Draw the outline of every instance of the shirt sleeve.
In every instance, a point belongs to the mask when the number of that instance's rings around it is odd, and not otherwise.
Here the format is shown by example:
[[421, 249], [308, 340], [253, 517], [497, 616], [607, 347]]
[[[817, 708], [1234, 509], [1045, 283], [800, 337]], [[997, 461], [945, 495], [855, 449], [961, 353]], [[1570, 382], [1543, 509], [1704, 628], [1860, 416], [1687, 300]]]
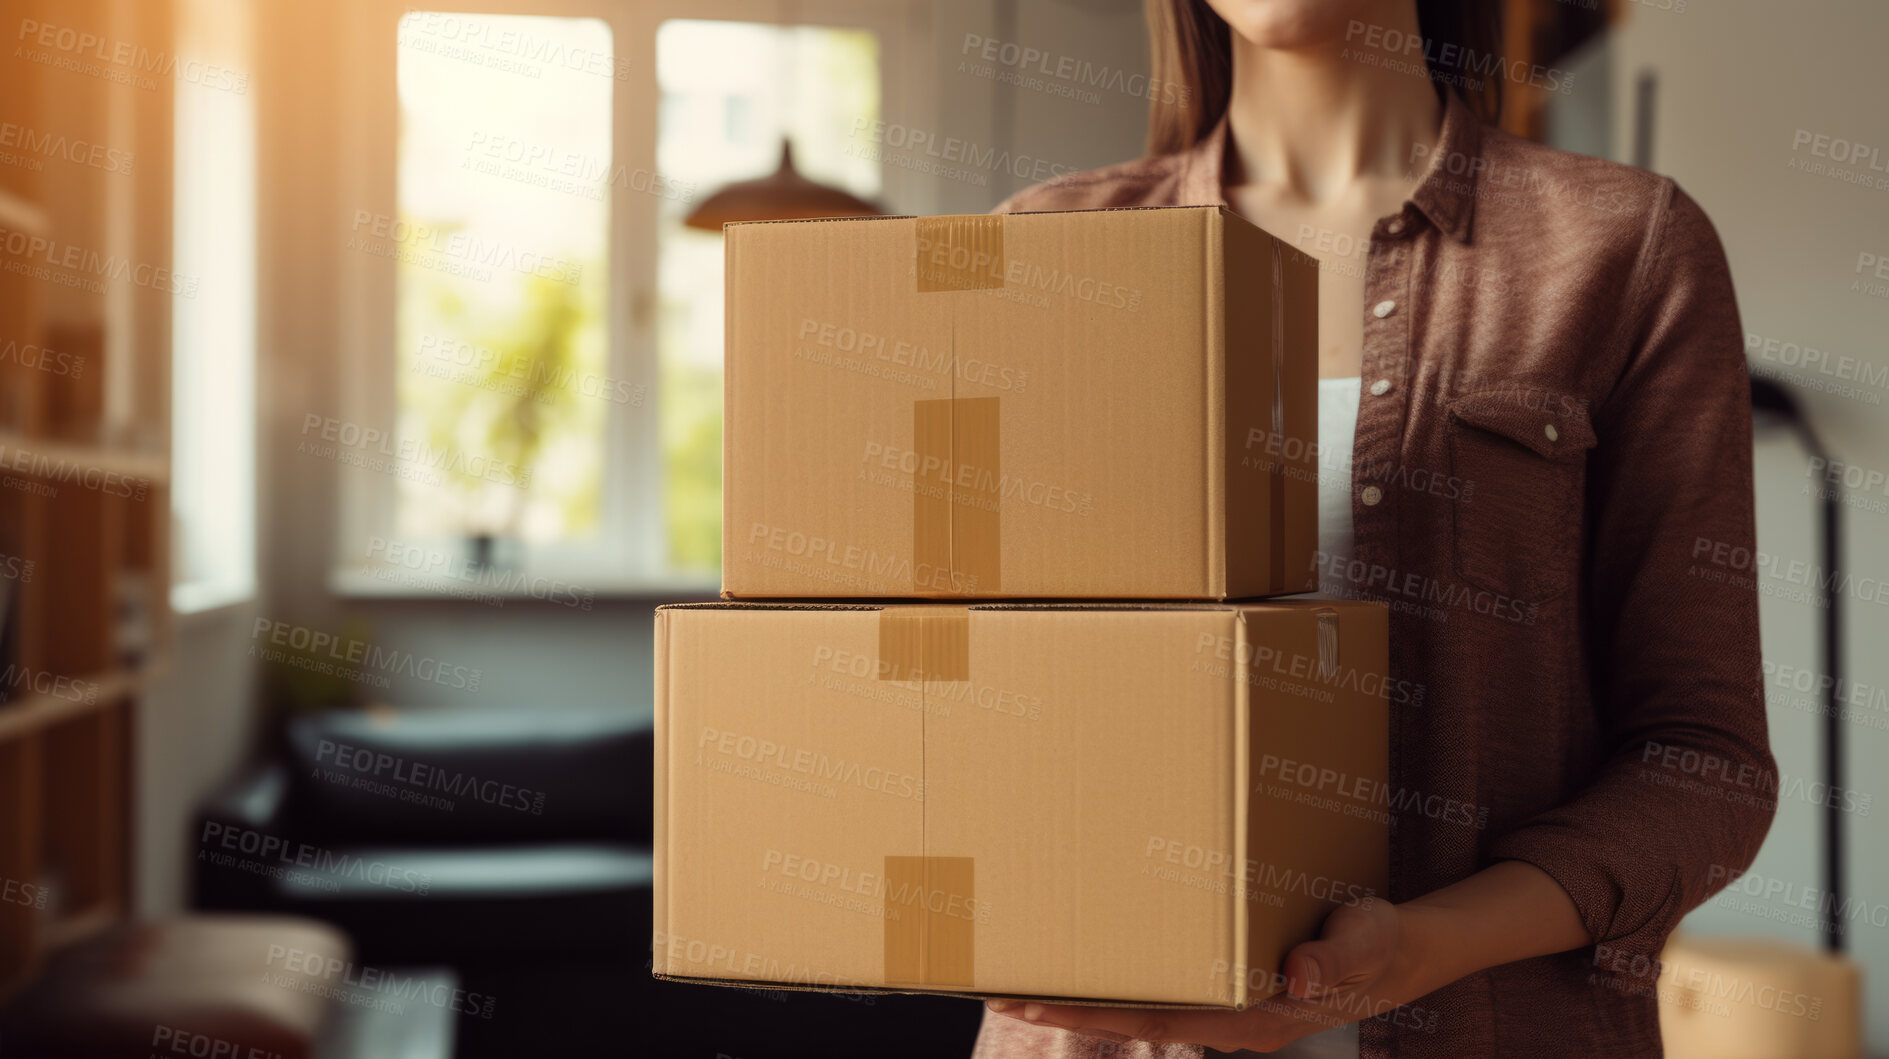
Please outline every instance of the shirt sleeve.
[[1646, 973], [1642, 957], [1656, 959], [1677, 921], [1748, 868], [1771, 823], [1780, 779], [1768, 744], [1758, 623], [1749, 377], [1729, 269], [1715, 230], [1700, 208], [1671, 182], [1662, 180], [1621, 319], [1626, 367], [1593, 416], [1599, 441], [1589, 456], [1587, 500], [1592, 536], [1584, 583], [1595, 676], [1595, 703], [1608, 753], [1595, 779], [1570, 802], [1530, 820], [1492, 844], [1493, 857], [1534, 863], [1568, 892], [1596, 943], [1595, 969], [1607, 974]]

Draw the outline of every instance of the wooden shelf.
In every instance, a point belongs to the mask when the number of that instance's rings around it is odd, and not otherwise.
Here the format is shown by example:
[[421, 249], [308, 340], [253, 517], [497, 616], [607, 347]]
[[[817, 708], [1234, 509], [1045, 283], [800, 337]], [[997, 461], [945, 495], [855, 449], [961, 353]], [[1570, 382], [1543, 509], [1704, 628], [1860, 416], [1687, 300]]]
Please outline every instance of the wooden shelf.
[[88, 687], [96, 686], [96, 694], [75, 699], [57, 694], [34, 694], [0, 705], [0, 740], [11, 738], [107, 708], [139, 690], [148, 677], [142, 672], [127, 672], [122, 671], [103, 674], [73, 682]]
[[[26, 436], [14, 431], [0, 430], [0, 446], [8, 450], [18, 449], [44, 458], [49, 461], [82, 464], [103, 470], [156, 482], [168, 480], [168, 465], [165, 458], [123, 449], [57, 439]], [[29, 469], [18, 472], [32, 477]], [[10, 465], [13, 457], [9, 455], [5, 462]]]
[[0, 187], [0, 227], [33, 235], [45, 236], [50, 230], [50, 224], [44, 209]]

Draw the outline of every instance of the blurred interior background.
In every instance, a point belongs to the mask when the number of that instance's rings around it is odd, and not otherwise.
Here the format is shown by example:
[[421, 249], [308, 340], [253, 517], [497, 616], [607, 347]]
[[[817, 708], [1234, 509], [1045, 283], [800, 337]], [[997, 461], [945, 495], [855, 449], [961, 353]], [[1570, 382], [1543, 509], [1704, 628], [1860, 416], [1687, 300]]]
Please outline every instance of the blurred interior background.
[[[654, 603], [714, 596], [718, 573], [722, 306], [720, 234], [690, 224], [745, 193], [785, 210], [808, 183], [893, 214], [981, 213], [1030, 183], [1141, 154], [1147, 45], [1139, 0], [473, 0], [415, 11], [410, 0], [0, 0], [0, 560], [0, 999], [10, 1000], [0, 1054], [106, 1054], [223, 1039], [282, 1055], [871, 1054], [966, 1055], [980, 1012], [971, 1001], [717, 990], [648, 980], [650, 620]], [[1712, 215], [1731, 259], [1754, 377], [1781, 386], [1826, 455], [1775, 414], [1757, 432], [1763, 629], [1773, 742], [1788, 781], [1767, 847], [1749, 875], [1687, 920], [1692, 966], [1763, 984], [1766, 967], [1841, 991], [1859, 970], [1867, 1003], [1757, 1032], [1678, 1002], [1672, 1055], [1812, 1055], [1790, 1041], [1858, 1040], [1828, 1056], [1889, 1053], [1889, 814], [1869, 811], [1889, 737], [1889, 487], [1889, 270], [1887, 7], [1858, 0], [1507, 0], [1508, 54], [1559, 72], [1557, 92], [1511, 86], [1505, 128], [1674, 176]], [[1826, 902], [1829, 820], [1847, 836], [1839, 906]], [[1833, 729], [1847, 774], [1834, 816], [1821, 789]], [[1829, 495], [1844, 522], [1842, 551], [1826, 561], [1818, 506]], [[1838, 683], [1819, 633], [1833, 601], [1844, 615]]]

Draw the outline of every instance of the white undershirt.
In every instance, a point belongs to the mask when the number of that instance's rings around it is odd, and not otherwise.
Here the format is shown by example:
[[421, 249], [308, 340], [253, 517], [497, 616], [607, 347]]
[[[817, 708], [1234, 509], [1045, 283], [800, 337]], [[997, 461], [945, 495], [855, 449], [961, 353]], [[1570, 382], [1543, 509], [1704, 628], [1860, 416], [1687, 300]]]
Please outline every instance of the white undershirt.
[[1319, 379], [1318, 496], [1319, 529], [1318, 534], [1320, 595], [1333, 594], [1343, 586], [1338, 579], [1353, 551], [1352, 461], [1360, 398], [1360, 377]]

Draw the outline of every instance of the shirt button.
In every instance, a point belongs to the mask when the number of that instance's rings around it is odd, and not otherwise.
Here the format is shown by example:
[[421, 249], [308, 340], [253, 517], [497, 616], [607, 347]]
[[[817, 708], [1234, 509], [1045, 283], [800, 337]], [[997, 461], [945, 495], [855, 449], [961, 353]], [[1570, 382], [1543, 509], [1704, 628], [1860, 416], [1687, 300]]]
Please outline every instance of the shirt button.
[[1395, 235], [1402, 233], [1406, 226], [1406, 223], [1402, 217], [1395, 217], [1388, 223], [1387, 228], [1388, 234]]
[[1382, 500], [1382, 490], [1378, 487], [1373, 485], [1365, 487], [1362, 491], [1361, 498], [1363, 503], [1367, 506], [1375, 506]]
[[1395, 302], [1391, 300], [1387, 300], [1379, 302], [1375, 305], [1372, 311], [1375, 316], [1380, 319], [1387, 317], [1393, 312], [1396, 306]]
[[1381, 396], [1388, 392], [1391, 387], [1391, 385], [1388, 379], [1379, 379], [1372, 384], [1369, 391], [1373, 396]]
[[1544, 426], [1544, 433], [1550, 442], [1558, 441], [1558, 429], [1551, 423]]

